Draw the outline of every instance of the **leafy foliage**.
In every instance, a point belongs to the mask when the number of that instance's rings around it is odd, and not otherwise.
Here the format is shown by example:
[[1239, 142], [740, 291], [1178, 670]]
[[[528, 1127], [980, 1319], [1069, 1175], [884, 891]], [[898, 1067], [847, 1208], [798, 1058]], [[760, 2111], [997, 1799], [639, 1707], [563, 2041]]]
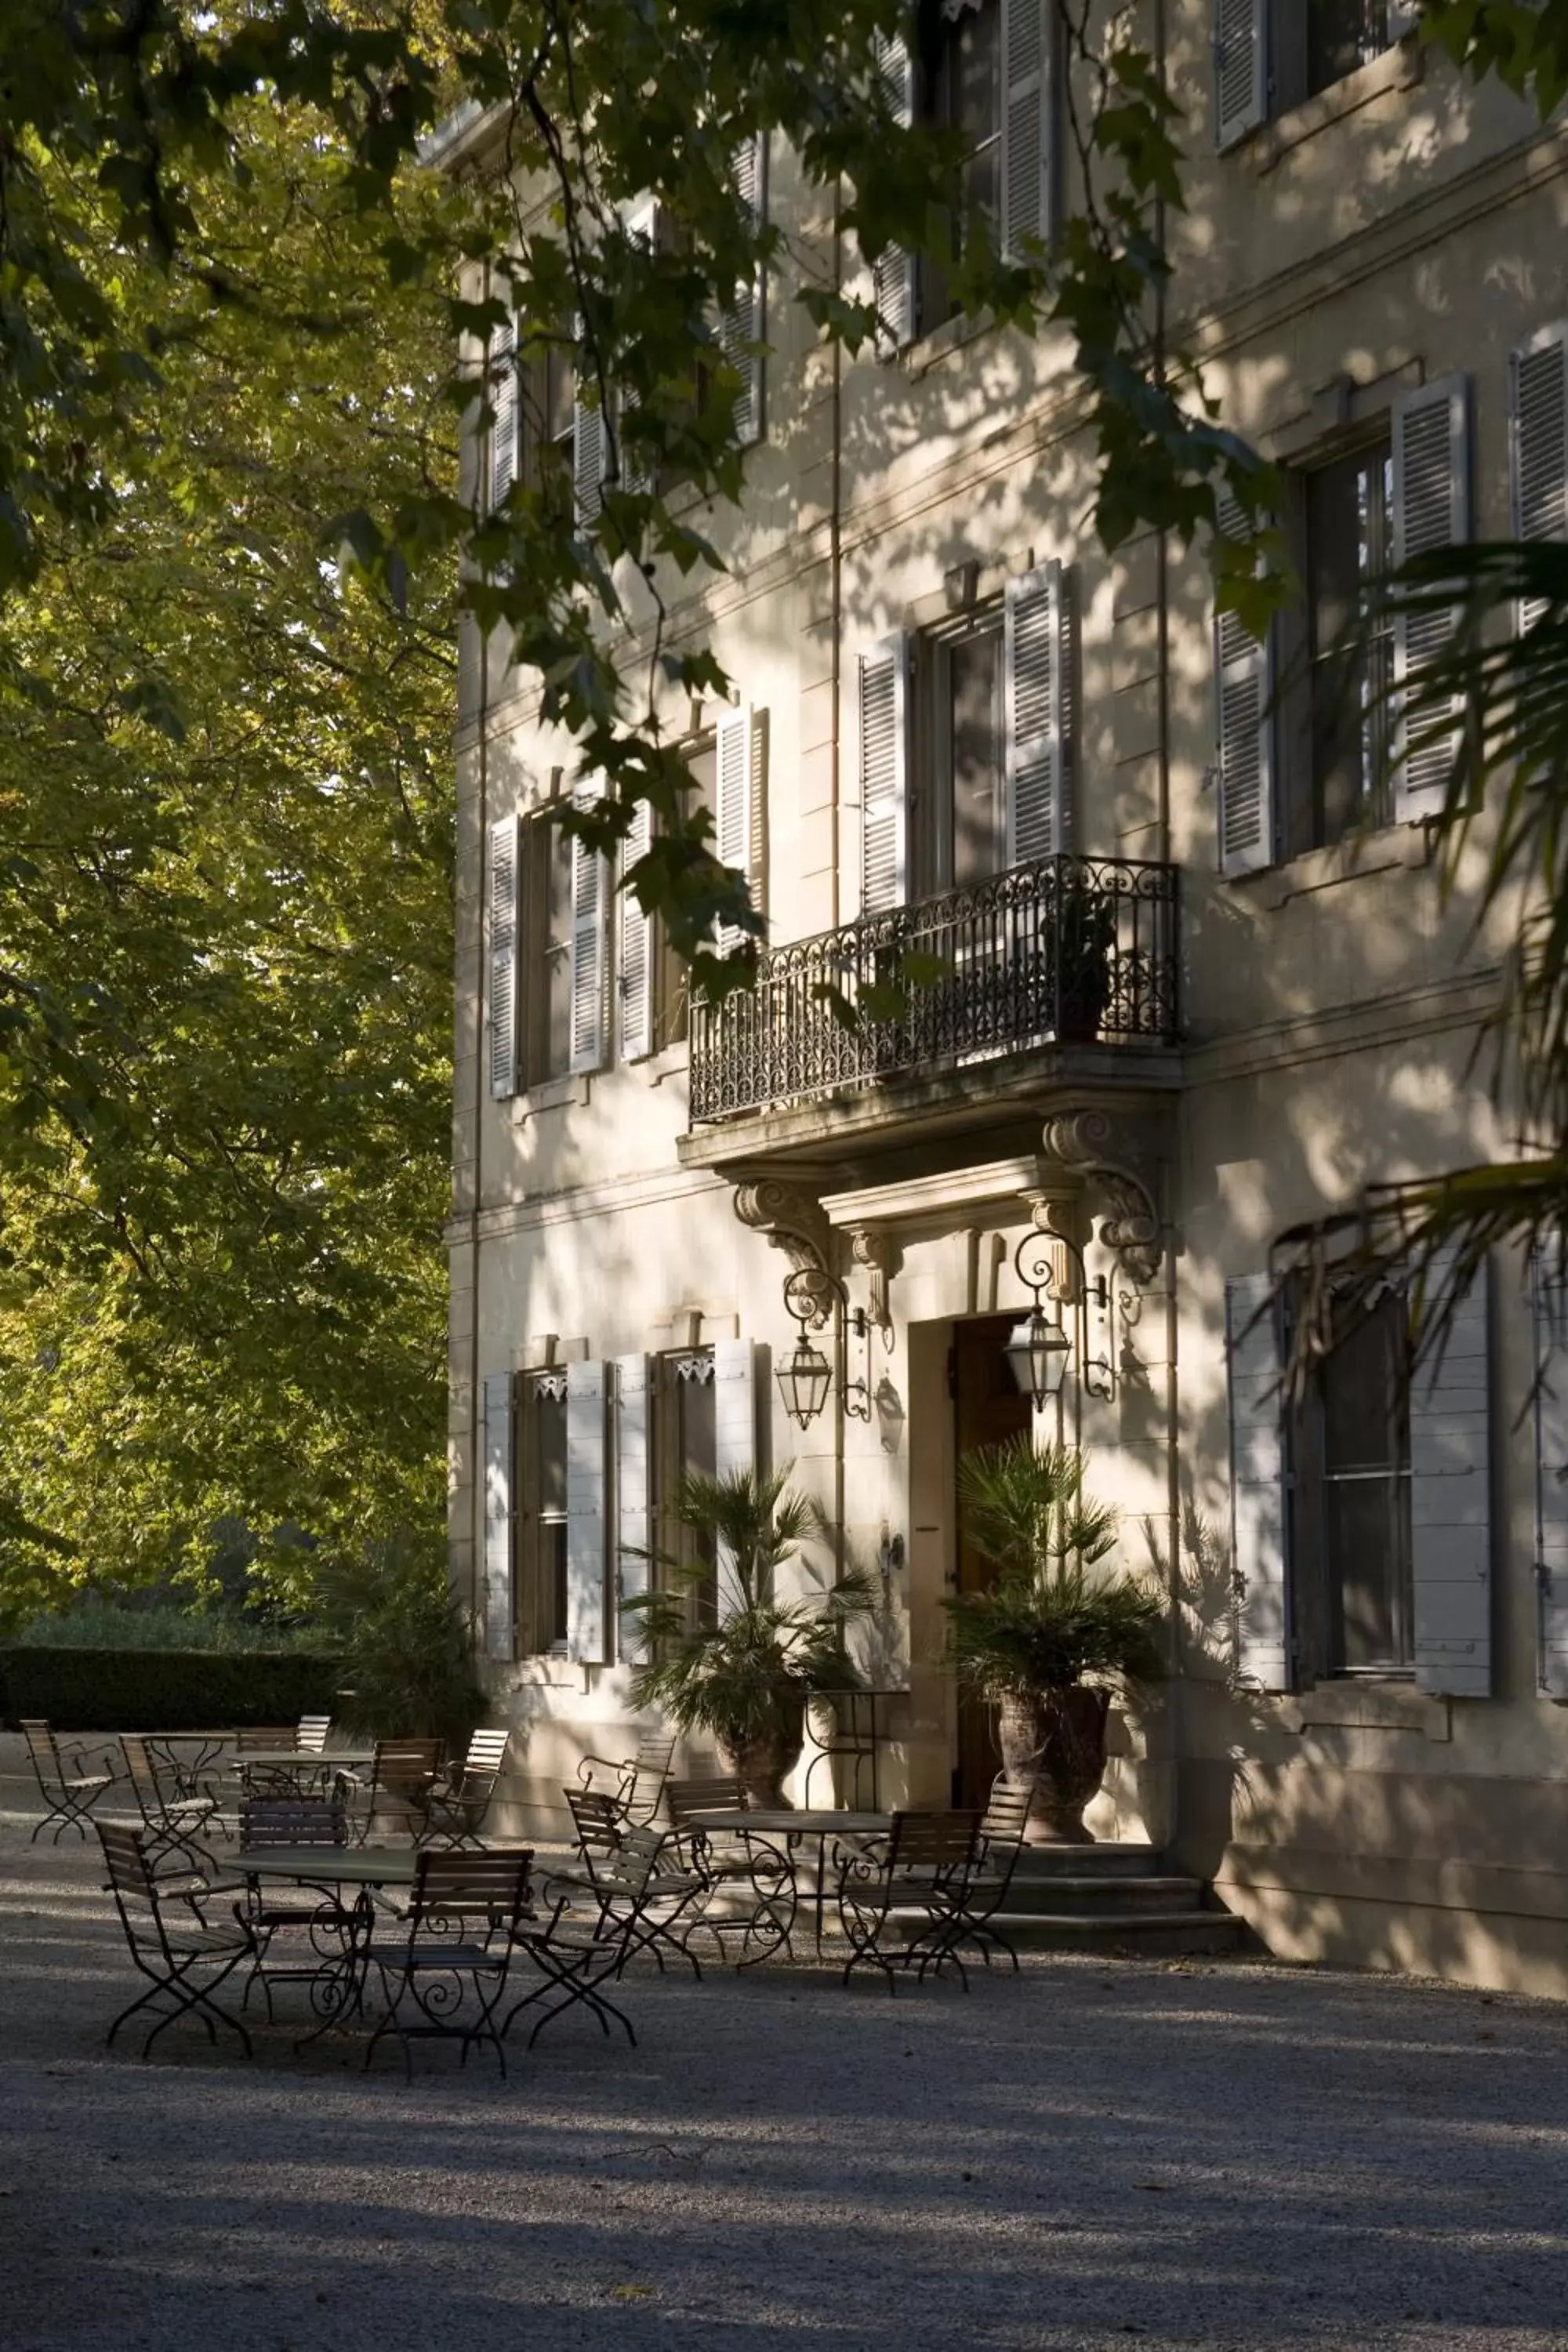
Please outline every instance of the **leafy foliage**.
[[471, 1627], [448, 1591], [444, 1543], [438, 1538], [398, 1538], [369, 1545], [359, 1559], [340, 1560], [321, 1572], [318, 1585], [320, 1624], [342, 1643], [342, 1715], [351, 1728], [376, 1737], [439, 1736], [459, 1748], [486, 1711], [487, 1700], [473, 1678]]
[[[677, 1496], [676, 1517], [700, 1539], [705, 1557], [684, 1562], [662, 1552], [651, 1556], [664, 1570], [663, 1588], [626, 1600], [622, 1608], [651, 1647], [652, 1656], [633, 1674], [633, 1696], [637, 1706], [657, 1706], [681, 1730], [704, 1729], [732, 1752], [775, 1731], [799, 1734], [805, 1703], [813, 1697], [861, 1687], [862, 1677], [844, 1646], [847, 1628], [877, 1605], [872, 1579], [854, 1568], [815, 1597], [787, 1603], [773, 1598], [776, 1574], [821, 1523], [816, 1505], [788, 1486], [791, 1464], [767, 1475], [745, 1469], [713, 1478], [689, 1473]], [[717, 1577], [717, 1612], [704, 1614], [705, 1588]]]
[[1087, 1680], [1157, 1680], [1164, 1669], [1163, 1597], [1152, 1587], [1128, 1573], [1100, 1568], [1117, 1544], [1117, 1512], [1084, 1495], [1084, 1460], [1073, 1448], [1035, 1447], [1027, 1436], [964, 1455], [959, 1468], [960, 1505], [971, 1542], [999, 1571], [990, 1590], [947, 1597], [949, 1655], [961, 1679], [988, 1700], [1033, 1697]]

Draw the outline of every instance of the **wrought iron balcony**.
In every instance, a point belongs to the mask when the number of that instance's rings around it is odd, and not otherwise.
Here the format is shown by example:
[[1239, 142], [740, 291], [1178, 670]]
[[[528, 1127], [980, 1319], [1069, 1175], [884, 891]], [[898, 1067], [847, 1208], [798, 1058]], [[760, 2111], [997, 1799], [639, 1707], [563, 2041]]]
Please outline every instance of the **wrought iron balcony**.
[[1044, 1045], [1173, 1044], [1178, 1034], [1178, 872], [1173, 866], [1059, 856], [762, 954], [755, 983], [715, 1007], [693, 1007], [689, 1107], [693, 1124], [708, 1123], [899, 1076], [988, 1061]]

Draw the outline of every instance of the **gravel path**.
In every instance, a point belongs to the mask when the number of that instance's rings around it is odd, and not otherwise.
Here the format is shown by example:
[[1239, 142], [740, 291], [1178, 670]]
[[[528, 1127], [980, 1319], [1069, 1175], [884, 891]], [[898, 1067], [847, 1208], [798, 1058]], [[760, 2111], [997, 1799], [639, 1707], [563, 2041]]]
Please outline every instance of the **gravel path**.
[[1400, 1981], [1245, 1964], [1032, 1962], [1015, 1979], [886, 1993], [805, 1968], [685, 1983], [639, 1971], [627, 1989], [639, 2049], [566, 2020], [500, 2082], [491, 2063], [425, 2046], [407, 2085], [394, 2050], [368, 2078], [342, 2047], [297, 2059], [284, 2032], [260, 2038], [257, 2063], [212, 2051], [195, 2028], [172, 2030], [153, 2063], [100, 2053], [101, 2031], [132, 1984], [85, 1848], [26, 1849], [17, 1817], [0, 1818], [0, 2332], [6, 2352], [440, 2352], [459, 2345], [617, 2352], [1000, 2352], [1184, 2347], [1229, 2352], [1449, 2352], [1568, 2347], [1564, 2016], [1557, 2007]]

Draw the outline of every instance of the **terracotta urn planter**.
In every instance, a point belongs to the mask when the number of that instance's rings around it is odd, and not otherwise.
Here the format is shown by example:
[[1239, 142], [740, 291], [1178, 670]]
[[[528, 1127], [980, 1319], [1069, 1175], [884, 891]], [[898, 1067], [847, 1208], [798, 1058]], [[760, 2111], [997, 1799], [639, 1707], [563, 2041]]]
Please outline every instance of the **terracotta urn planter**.
[[751, 1807], [768, 1810], [790, 1809], [792, 1801], [785, 1795], [783, 1784], [798, 1762], [804, 1748], [804, 1710], [795, 1707], [793, 1722], [784, 1714], [768, 1731], [745, 1742], [721, 1738], [719, 1745], [726, 1764], [743, 1785]]
[[1094, 1842], [1081, 1821], [1082, 1811], [1100, 1787], [1105, 1766], [1110, 1693], [1082, 1685], [1073, 1685], [1051, 1691], [1004, 1698], [999, 1705], [999, 1742], [1008, 1786], [1033, 1795], [1028, 1837], [1033, 1843], [1079, 1843]]

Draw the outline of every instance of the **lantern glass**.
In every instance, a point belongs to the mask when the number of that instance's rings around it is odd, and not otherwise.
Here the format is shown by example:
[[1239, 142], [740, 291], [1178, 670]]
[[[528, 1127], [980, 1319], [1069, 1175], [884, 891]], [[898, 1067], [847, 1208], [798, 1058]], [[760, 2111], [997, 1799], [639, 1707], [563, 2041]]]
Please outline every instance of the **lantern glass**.
[[1067, 1370], [1069, 1342], [1058, 1321], [1047, 1317], [1037, 1305], [1028, 1318], [1015, 1327], [1005, 1351], [1019, 1392], [1030, 1396], [1037, 1411], [1059, 1394]]
[[812, 1344], [803, 1330], [791, 1357], [777, 1370], [776, 1378], [786, 1412], [803, 1430], [820, 1413], [826, 1401], [831, 1382], [831, 1368], [826, 1356]]

